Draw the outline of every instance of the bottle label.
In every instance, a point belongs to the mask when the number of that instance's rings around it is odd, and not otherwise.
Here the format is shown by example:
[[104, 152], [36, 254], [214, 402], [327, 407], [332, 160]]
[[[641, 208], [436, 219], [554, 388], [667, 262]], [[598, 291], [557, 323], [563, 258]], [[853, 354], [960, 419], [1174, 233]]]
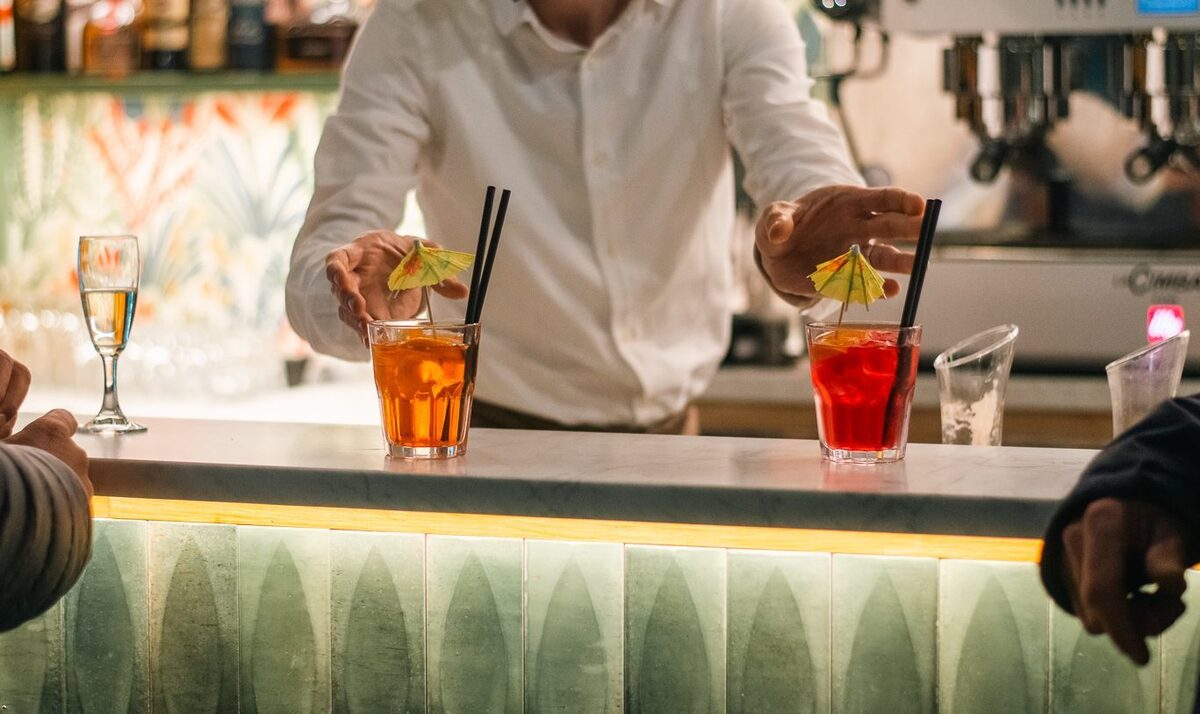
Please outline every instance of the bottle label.
[[145, 17], [148, 22], [186, 22], [189, 14], [189, 8], [187, 0], [145, 0]]
[[110, 33], [94, 32], [85, 34], [83, 45], [83, 72], [90, 74], [103, 74], [113, 76], [124, 76], [137, 68], [137, 39], [130, 27], [123, 27], [119, 31]]
[[197, 13], [192, 16], [192, 40], [189, 51], [189, 64], [192, 69], [219, 69], [225, 65], [225, 48], [227, 19], [223, 10], [218, 14], [200, 14], [197, 6]]
[[182, 51], [187, 48], [189, 32], [186, 25], [152, 27], [145, 30], [143, 36], [143, 43], [145, 51]]
[[62, 0], [16, 0], [15, 8], [17, 17], [32, 24], [48, 24], [54, 21], [60, 14], [62, 7]]
[[229, 44], [236, 46], [256, 47], [263, 45], [266, 39], [263, 6], [259, 4], [251, 4], [235, 3], [232, 9], [229, 27]]

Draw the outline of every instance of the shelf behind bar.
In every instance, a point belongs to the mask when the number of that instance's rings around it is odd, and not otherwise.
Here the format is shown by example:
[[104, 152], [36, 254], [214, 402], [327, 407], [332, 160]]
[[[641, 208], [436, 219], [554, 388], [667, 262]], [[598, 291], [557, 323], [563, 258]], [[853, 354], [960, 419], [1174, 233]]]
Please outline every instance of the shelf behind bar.
[[335, 92], [339, 86], [339, 74], [335, 72], [303, 73], [243, 72], [230, 71], [217, 73], [159, 72], [139, 72], [120, 79], [78, 75], [25, 73], [0, 76], [0, 97], [11, 97], [28, 94], [49, 94], [83, 92], [123, 94], [177, 94], [184, 95], [213, 92], [280, 91]]

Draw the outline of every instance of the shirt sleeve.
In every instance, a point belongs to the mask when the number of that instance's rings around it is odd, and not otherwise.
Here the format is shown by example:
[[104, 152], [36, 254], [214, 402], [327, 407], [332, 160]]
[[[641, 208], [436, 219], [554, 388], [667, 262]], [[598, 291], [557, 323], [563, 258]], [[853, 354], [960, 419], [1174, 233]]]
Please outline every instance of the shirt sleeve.
[[852, 162], [842, 133], [832, 122], [824, 105], [810, 95], [813, 83], [807, 72], [804, 45], [794, 20], [779, 0], [726, 0], [722, 9], [722, 48], [724, 63], [723, 107], [728, 137], [746, 166], [744, 188], [759, 207], [775, 201], [795, 199], [816, 188], [838, 184], [863, 185], [863, 181]]
[[376, 7], [359, 34], [343, 72], [339, 105], [326, 122], [314, 159], [315, 187], [305, 220], [293, 248], [286, 286], [286, 310], [291, 326], [319, 352], [346, 359], [363, 360], [368, 356], [355, 332], [341, 322], [325, 271], [326, 256], [367, 230], [393, 230], [402, 222], [406, 195], [415, 186], [418, 157], [431, 132], [425, 113], [426, 96], [415, 62], [420, 53], [419, 40], [408, 29], [413, 25], [403, 0], [385, 0]]
[[0, 632], [12, 629], [46, 611], [76, 583], [90, 557], [92, 538], [92, 522], [86, 490], [76, 475], [65, 463], [44, 451], [30, 447], [0, 444]]
[[1168, 401], [1118, 437], [1099, 453], [1085, 469], [1075, 488], [1058, 507], [1047, 528], [1041, 563], [1041, 575], [1047, 591], [1064, 610], [1072, 612], [1069, 596], [1064, 585], [1062, 530], [1081, 516], [1091, 502], [1107, 497], [1150, 502], [1176, 515], [1189, 531], [1187, 535], [1194, 558], [1200, 543], [1200, 394]]

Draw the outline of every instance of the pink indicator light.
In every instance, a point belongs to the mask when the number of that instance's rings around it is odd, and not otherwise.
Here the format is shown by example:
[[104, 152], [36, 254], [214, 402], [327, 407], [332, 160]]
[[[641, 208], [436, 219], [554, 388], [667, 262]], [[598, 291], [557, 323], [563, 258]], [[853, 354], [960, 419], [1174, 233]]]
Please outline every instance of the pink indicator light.
[[1147, 339], [1150, 344], [1159, 342], [1179, 334], [1184, 328], [1184, 313], [1182, 305], [1153, 305], [1148, 308], [1147, 315]]

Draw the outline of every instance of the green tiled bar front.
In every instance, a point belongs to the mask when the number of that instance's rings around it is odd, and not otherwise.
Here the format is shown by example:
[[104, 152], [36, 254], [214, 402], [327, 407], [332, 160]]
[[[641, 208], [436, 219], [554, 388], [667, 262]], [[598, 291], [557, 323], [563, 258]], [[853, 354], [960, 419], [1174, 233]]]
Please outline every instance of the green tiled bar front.
[[1033, 564], [488, 538], [475, 538], [264, 527], [97, 520], [94, 558], [74, 591], [44, 615], [0, 638], [0, 711], [17, 712], [606, 712], [1017, 712], [1074, 714], [1190, 711], [1200, 654], [1200, 576], [1189, 572], [1188, 613], [1154, 645], [1152, 664], [1139, 670], [1048, 602]]

